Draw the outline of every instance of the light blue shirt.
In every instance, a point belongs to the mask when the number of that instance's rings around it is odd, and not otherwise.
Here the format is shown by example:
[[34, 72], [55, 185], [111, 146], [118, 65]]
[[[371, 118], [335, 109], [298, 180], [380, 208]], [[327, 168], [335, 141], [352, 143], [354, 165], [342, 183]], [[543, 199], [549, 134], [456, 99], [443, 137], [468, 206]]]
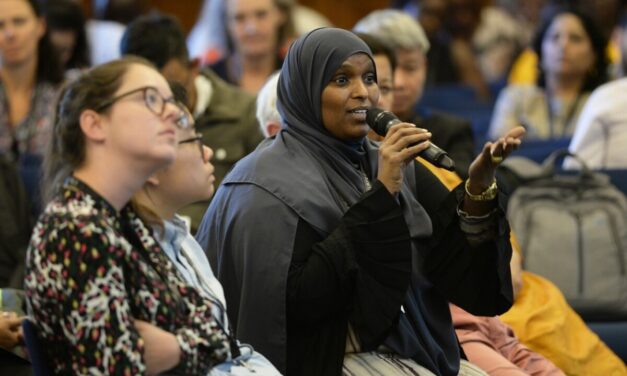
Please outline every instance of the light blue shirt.
[[[206, 298], [212, 301], [212, 310], [214, 317], [219, 318], [225, 330], [228, 330], [228, 325], [226, 311], [226, 304], [223, 289], [213, 272], [204, 251], [191, 234], [186, 222], [180, 216], [176, 215], [169, 221], [164, 221], [164, 232], [158, 234], [157, 238], [163, 250], [189, 285], [193, 286]], [[221, 304], [224, 310], [219, 309]], [[217, 300], [220, 304], [214, 304]]]
[[[175, 215], [171, 221], [164, 221], [164, 232], [157, 231], [157, 239], [166, 254], [186, 281], [212, 302], [212, 313], [222, 325], [225, 331], [229, 333], [228, 319], [226, 313], [226, 306], [223, 288], [213, 272], [204, 251], [191, 234], [187, 224], [180, 216]], [[240, 345], [242, 356], [217, 365], [211, 369], [208, 376], [231, 376], [240, 375], [263, 376], [281, 376], [277, 369], [262, 355], [254, 351], [250, 345]]]

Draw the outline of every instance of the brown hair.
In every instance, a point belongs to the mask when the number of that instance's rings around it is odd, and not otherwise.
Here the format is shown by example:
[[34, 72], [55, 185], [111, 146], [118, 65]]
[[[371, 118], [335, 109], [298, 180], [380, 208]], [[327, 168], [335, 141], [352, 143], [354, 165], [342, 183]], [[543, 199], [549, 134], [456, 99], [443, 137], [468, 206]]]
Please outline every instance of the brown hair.
[[[152, 229], [158, 229], [161, 234], [165, 233], [164, 232], [164, 222], [162, 218], [155, 212], [149, 207], [141, 203], [137, 196], [137, 192], [130, 200], [130, 205], [133, 210], [142, 221], [145, 224]], [[146, 194], [150, 199], [149, 192], [146, 186], [144, 185], [143, 189]]]
[[[51, 42], [48, 27], [46, 24], [44, 35], [38, 40], [37, 55], [37, 65], [36, 76], [37, 82], [48, 82], [57, 85], [63, 81], [64, 75], [62, 67], [59, 58], [58, 53]], [[39, 0], [26, 0], [37, 18], [44, 16], [42, 9], [43, 2]]]
[[[55, 119], [52, 131], [52, 136], [44, 157], [43, 168], [43, 184], [44, 202], [48, 201], [58, 194], [65, 179], [78, 167], [85, 161], [85, 138], [80, 126], [80, 115], [87, 109], [96, 109], [104, 102], [112, 97], [122, 84], [129, 67], [135, 64], [139, 64], [155, 69], [151, 63], [144, 59], [136, 57], [125, 57], [93, 68], [85, 72], [65, 86], [60, 93], [55, 112]], [[109, 108], [97, 112], [106, 113]]]

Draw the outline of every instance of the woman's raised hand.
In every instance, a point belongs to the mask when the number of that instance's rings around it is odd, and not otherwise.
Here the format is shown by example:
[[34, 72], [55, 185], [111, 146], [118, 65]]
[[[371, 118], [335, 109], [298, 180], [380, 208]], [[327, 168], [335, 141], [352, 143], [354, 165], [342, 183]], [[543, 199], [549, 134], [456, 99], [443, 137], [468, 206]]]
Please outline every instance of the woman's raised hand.
[[403, 169], [407, 163], [411, 161], [421, 152], [429, 147], [430, 143], [431, 133], [410, 123], [398, 123], [391, 127], [387, 133], [379, 148], [379, 157], [378, 178], [384, 185], [390, 193], [394, 194], [400, 191], [403, 179]]
[[521, 140], [525, 133], [524, 127], [517, 127], [512, 129], [504, 136], [493, 142], [487, 142], [484, 146], [481, 152], [472, 163], [469, 168], [469, 191], [474, 194], [479, 194], [488, 188], [493, 182], [497, 166], [515, 150], [520, 146]]

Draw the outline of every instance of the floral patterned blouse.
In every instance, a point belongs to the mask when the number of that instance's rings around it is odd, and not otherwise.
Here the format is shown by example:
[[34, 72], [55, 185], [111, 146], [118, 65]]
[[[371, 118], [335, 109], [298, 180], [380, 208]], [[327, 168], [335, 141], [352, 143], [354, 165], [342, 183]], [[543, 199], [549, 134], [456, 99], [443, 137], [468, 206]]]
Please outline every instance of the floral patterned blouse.
[[27, 254], [27, 266], [25, 284], [29, 312], [39, 329], [52, 371], [56, 374], [94, 374], [137, 375], [147, 372], [143, 357], [144, 343], [134, 326], [134, 318], [146, 321], [176, 335], [183, 356], [174, 372], [197, 375], [207, 374], [212, 366], [223, 361], [229, 354], [228, 339], [213, 319], [210, 303], [184, 281], [144, 224], [128, 206], [117, 212], [108, 202], [79, 180], [71, 177], [65, 183], [62, 194], [50, 202], [35, 227]]

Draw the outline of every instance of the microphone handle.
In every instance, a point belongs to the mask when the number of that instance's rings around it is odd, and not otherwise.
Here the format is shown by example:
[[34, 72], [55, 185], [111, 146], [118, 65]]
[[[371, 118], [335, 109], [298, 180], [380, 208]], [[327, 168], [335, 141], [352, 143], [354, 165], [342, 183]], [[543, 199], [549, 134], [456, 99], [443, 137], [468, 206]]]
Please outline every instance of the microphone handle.
[[[435, 166], [446, 169], [450, 171], [454, 171], [455, 167], [454, 161], [450, 158], [446, 152], [433, 143], [431, 142], [428, 148], [419, 153], [419, 156]], [[385, 126], [386, 134], [392, 126], [402, 122], [397, 118], [389, 121]]]

